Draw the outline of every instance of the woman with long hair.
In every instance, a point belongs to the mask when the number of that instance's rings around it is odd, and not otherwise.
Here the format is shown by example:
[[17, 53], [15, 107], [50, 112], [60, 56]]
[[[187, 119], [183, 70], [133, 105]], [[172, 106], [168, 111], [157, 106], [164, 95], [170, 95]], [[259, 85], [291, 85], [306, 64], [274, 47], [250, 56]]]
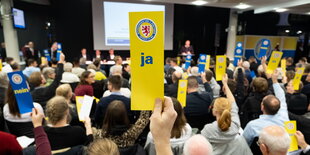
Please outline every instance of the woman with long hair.
[[212, 114], [216, 117], [216, 121], [212, 123], [205, 125], [201, 132], [202, 135], [206, 137], [208, 141], [213, 145], [213, 151], [214, 155], [223, 155], [221, 154], [230, 155], [236, 155], [234, 154], [243, 155], [251, 155], [252, 153], [244, 138], [239, 135], [240, 123], [238, 112], [238, 107], [235, 100], [233, 95], [229, 88], [227, 83], [228, 79], [227, 75], [222, 78], [224, 93], [226, 94], [226, 98], [224, 97], [220, 97], [214, 100], [214, 106], [213, 104]]
[[75, 95], [78, 96], [83, 96], [85, 95], [92, 96], [94, 95], [93, 88], [91, 84], [95, 82], [94, 78], [95, 76], [92, 72], [88, 71], [84, 71], [81, 76], [80, 78], [80, 82], [78, 86], [76, 87], [75, 91]]
[[[182, 154], [183, 152], [183, 147], [186, 141], [190, 138], [192, 133], [192, 129], [190, 125], [187, 122], [186, 118], [184, 114], [184, 111], [180, 103], [177, 99], [173, 98], [171, 98], [173, 103], [174, 108], [177, 113], [177, 117], [172, 128], [171, 132], [170, 143], [174, 154]], [[153, 140], [153, 135], [149, 132], [145, 146], [145, 150], [147, 150], [148, 154], [151, 155], [156, 155], [154, 139]]]
[[121, 101], [117, 100], [113, 101], [109, 104], [104, 118], [103, 123], [102, 129], [97, 129], [93, 128], [94, 138], [109, 138], [116, 143], [118, 147], [122, 148], [123, 147], [133, 146], [134, 145], [136, 140], [142, 132], [149, 122], [150, 112], [148, 111], [141, 111], [140, 115], [138, 119], [135, 123], [136, 124], [130, 124], [129, 118], [128, 117], [126, 108], [123, 102]]

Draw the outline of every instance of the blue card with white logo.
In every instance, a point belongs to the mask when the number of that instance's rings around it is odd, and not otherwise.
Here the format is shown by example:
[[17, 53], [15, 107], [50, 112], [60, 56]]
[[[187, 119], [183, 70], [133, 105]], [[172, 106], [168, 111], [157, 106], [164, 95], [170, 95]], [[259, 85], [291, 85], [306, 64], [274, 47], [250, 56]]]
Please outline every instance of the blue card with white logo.
[[32, 112], [32, 108], [34, 108], [32, 96], [31, 97], [30, 91], [26, 82], [26, 79], [23, 74], [22, 71], [18, 71], [16, 72], [12, 72], [8, 73], [8, 77], [11, 85], [14, 92], [15, 96], [18, 106], [19, 110], [21, 114], [25, 113]]
[[191, 63], [191, 60], [192, 56], [191, 55], [187, 55], [186, 57], [185, 66], [186, 71], [189, 67]]

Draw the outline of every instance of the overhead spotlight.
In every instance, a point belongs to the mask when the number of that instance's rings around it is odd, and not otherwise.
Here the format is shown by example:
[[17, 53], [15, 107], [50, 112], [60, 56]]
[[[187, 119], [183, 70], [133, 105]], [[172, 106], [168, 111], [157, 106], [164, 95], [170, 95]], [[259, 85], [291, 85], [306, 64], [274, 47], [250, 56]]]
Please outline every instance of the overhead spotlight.
[[276, 8], [274, 9], [275, 11], [281, 13], [279, 12], [284, 12], [288, 10], [289, 9], [281, 8]]
[[242, 9], [246, 9], [252, 6], [249, 5], [244, 3], [239, 3], [239, 4], [235, 6], [235, 8]]
[[52, 23], [48, 22], [46, 23], [49, 28], [51, 25], [51, 24]]
[[203, 5], [209, 3], [203, 0], [197, 0], [190, 3], [193, 3], [191, 4], [198, 5]]
[[306, 13], [309, 15], [310, 15], [310, 12]]
[[298, 33], [296, 34], [301, 34], [303, 32], [300, 30], [296, 32]]
[[286, 33], [289, 33], [291, 31], [289, 30], [285, 30]]

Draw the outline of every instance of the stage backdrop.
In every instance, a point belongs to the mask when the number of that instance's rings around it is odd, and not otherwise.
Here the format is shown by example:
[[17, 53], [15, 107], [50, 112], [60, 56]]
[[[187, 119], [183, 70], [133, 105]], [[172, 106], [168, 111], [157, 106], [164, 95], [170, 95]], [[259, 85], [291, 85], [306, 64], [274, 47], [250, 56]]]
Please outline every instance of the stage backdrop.
[[266, 39], [270, 40], [270, 45], [268, 46], [267, 55], [269, 57], [271, 53], [275, 48], [277, 45], [278, 43], [279, 45], [279, 50], [283, 52], [283, 57], [293, 57], [296, 55], [295, 54], [297, 43], [298, 38], [297, 37], [277, 36], [269, 36], [251, 35], [238, 35], [236, 39], [236, 43], [238, 42], [242, 42], [244, 46], [243, 51], [245, 57], [248, 58], [251, 56], [256, 56], [254, 57], [258, 58], [260, 46], [261, 46], [262, 40]]

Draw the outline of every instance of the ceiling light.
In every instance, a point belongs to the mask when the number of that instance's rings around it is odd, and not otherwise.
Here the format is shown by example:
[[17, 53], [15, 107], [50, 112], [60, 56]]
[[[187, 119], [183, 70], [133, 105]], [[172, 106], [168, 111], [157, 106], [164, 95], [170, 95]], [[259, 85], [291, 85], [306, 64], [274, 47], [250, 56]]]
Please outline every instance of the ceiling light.
[[289, 9], [281, 8], [275, 8], [274, 10], [277, 12], [284, 12], [288, 10]]
[[310, 15], [310, 12], [306, 13]]
[[289, 33], [291, 31], [289, 30], [285, 30], [286, 33]]
[[197, 1], [193, 1], [192, 4], [197, 5], [202, 5], [207, 4], [207, 2], [202, 0], [195, 0]]
[[242, 9], [246, 9], [252, 6], [249, 5], [244, 3], [241, 3], [237, 5], [236, 4], [235, 8]]
[[300, 30], [296, 32], [298, 33], [296, 34], [301, 34], [303, 32]]

